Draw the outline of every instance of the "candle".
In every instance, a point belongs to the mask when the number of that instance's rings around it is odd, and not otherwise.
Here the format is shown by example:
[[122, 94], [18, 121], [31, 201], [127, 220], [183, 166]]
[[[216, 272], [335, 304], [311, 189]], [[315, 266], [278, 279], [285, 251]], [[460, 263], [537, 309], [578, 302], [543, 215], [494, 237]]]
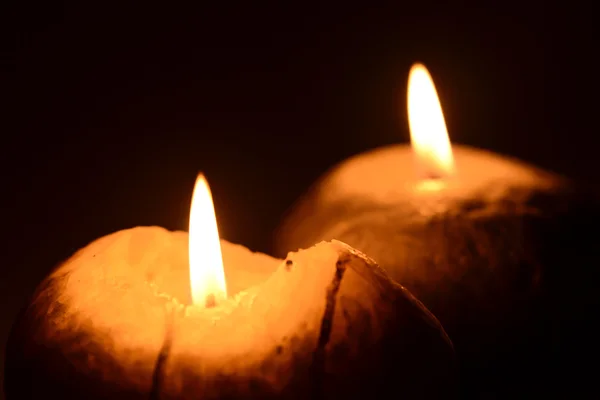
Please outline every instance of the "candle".
[[550, 387], [549, 374], [560, 370], [559, 381], [566, 382], [568, 376], [583, 381], [584, 373], [572, 363], [578, 351], [589, 353], [593, 348], [584, 338], [589, 328], [573, 330], [584, 319], [589, 319], [598, 305], [590, 279], [597, 267], [598, 257], [594, 253], [593, 226], [600, 216], [593, 200], [578, 193], [567, 180], [535, 167], [493, 153], [464, 146], [451, 146], [433, 81], [424, 65], [418, 64], [411, 69], [408, 88], [408, 109], [412, 146], [394, 145], [359, 154], [339, 164], [321, 178], [295, 205], [277, 232], [275, 247], [279, 254], [322, 240], [339, 239], [375, 258], [391, 277], [414, 293], [441, 321], [455, 345], [465, 379], [472, 390], [507, 394], [516, 387], [535, 386], [541, 382]]
[[193, 197], [189, 232], [171, 232], [159, 227], [139, 227], [117, 232], [92, 242], [51, 273], [38, 287], [32, 299], [14, 324], [8, 344], [5, 372], [5, 391], [8, 400], [20, 398], [126, 399], [345, 398], [382, 397], [389, 389], [413, 398], [435, 398], [449, 395], [453, 389], [453, 351], [451, 343], [436, 318], [404, 288], [393, 282], [371, 259], [340, 241], [322, 242], [308, 249], [289, 254], [283, 261], [219, 239], [209, 186], [200, 175]]

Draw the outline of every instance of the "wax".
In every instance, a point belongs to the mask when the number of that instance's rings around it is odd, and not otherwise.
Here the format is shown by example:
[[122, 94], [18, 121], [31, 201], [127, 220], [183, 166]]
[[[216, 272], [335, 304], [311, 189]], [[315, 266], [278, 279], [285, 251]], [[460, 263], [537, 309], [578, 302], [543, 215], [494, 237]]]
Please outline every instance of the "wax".
[[8, 400], [20, 398], [154, 399], [291, 398], [353, 398], [380, 397], [390, 389], [414, 399], [452, 396], [454, 358], [452, 345], [437, 319], [405, 289], [392, 281], [371, 259], [341, 242], [322, 242], [306, 250], [289, 254], [285, 260], [276, 259], [221, 240], [229, 298], [210, 308], [190, 304], [188, 253], [188, 235], [184, 232], [170, 232], [158, 227], [139, 227], [114, 233], [91, 243], [54, 271], [37, 289], [31, 301], [14, 325], [8, 344], [5, 372], [5, 391]]
[[[571, 362], [575, 353], [597, 351], [589, 323], [598, 304], [591, 282], [597, 277], [598, 256], [594, 250], [597, 237], [595, 225], [600, 221], [598, 202], [590, 194], [582, 195], [565, 179], [524, 163], [481, 150], [454, 145], [455, 175], [436, 179], [424, 179], [416, 173], [415, 157], [409, 145], [395, 145], [363, 153], [341, 163], [326, 174], [296, 203], [275, 236], [276, 254], [282, 254], [316, 241], [338, 239], [372, 256], [392, 278], [409, 289], [439, 318], [455, 344], [468, 388], [488, 394], [511, 393], [517, 387], [539, 391], [540, 385], [553, 386], [552, 373], [557, 375], [555, 382], [582, 382], [587, 374]], [[586, 328], [574, 330], [575, 325]]]

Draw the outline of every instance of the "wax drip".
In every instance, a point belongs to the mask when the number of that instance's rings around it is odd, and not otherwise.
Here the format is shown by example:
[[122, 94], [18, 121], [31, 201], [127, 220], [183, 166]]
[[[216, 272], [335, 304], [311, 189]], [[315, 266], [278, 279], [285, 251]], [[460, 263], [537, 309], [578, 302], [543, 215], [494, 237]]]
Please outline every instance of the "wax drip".
[[152, 385], [149, 397], [150, 400], [160, 400], [163, 381], [164, 370], [171, 348], [173, 340], [174, 311], [169, 311], [167, 316], [165, 337], [155, 364], [152, 377]]
[[349, 258], [337, 260], [335, 274], [327, 289], [326, 296], [326, 305], [321, 324], [319, 336], [316, 347], [313, 353], [313, 359], [311, 367], [313, 379], [313, 386], [312, 399], [320, 399], [324, 398], [323, 382], [325, 377], [325, 362], [326, 352], [325, 348], [330, 339], [337, 297], [343, 276], [346, 269], [346, 264], [350, 261]]

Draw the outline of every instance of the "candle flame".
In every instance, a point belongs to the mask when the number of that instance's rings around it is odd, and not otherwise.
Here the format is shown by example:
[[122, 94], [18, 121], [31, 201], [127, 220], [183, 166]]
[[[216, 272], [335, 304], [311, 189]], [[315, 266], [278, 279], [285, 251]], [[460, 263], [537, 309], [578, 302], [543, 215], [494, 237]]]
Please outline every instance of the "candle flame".
[[189, 229], [189, 259], [191, 292], [193, 304], [209, 307], [213, 306], [219, 301], [227, 297], [227, 291], [219, 235], [211, 192], [208, 183], [203, 174], [198, 174], [192, 198]]
[[418, 63], [412, 66], [409, 75], [407, 97], [409, 124], [412, 147], [424, 176], [428, 178], [440, 178], [454, 173], [454, 161], [449, 137], [442, 109], [433, 80], [425, 66]]

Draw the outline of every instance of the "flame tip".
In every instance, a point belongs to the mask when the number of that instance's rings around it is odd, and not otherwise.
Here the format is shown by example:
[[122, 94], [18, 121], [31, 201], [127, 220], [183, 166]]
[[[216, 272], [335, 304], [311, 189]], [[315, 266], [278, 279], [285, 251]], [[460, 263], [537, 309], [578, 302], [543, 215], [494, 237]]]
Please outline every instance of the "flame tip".
[[410, 69], [409, 75], [409, 79], [414, 74], [418, 72], [422, 72], [428, 75], [429, 75], [429, 73], [428, 69], [425, 65], [425, 64], [420, 62], [416, 62], [414, 63], [413, 63]]
[[196, 180], [198, 182], [207, 182], [207, 180], [205, 174], [203, 172], [199, 172], [197, 175]]

